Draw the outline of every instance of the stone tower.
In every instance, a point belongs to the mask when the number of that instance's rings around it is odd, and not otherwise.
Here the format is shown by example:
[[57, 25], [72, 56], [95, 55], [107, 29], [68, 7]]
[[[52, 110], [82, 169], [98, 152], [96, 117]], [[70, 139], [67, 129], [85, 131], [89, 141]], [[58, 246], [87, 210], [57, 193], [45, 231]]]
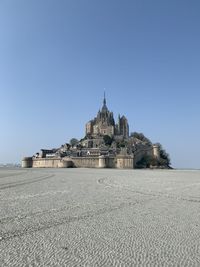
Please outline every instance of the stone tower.
[[106, 102], [105, 91], [104, 93], [103, 104], [102, 109], [98, 111], [97, 115], [93, 120], [89, 121], [86, 125], [86, 136], [89, 135], [95, 137], [107, 135], [112, 136], [114, 135], [115, 123], [114, 119], [113, 112], [110, 112], [107, 107]]
[[116, 134], [119, 135], [123, 136], [124, 138], [128, 138], [129, 136], [129, 127], [127, 118], [124, 116], [120, 117], [120, 115], [118, 115], [118, 124], [116, 126]]
[[160, 150], [158, 145], [156, 144], [154, 144], [153, 147], [153, 154], [154, 158], [158, 159], [159, 161], [160, 157]]
[[127, 119], [125, 116], [120, 117], [119, 115], [118, 119], [118, 123], [116, 125], [114, 119], [113, 112], [110, 112], [107, 106], [105, 92], [104, 93], [103, 104], [102, 109], [98, 111], [97, 115], [94, 119], [89, 121], [86, 125], [85, 129], [86, 133], [86, 136], [89, 136], [94, 138], [96, 137], [108, 135], [111, 137], [115, 136], [113, 135], [118, 135], [122, 137], [127, 138], [129, 137], [129, 127]]

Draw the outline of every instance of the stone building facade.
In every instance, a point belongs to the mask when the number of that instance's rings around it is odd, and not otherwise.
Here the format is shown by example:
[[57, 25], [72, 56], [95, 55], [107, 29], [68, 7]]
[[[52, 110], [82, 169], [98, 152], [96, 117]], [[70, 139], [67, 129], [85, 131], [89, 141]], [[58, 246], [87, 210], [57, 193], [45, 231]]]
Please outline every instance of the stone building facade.
[[120, 117], [120, 114], [118, 117], [118, 123], [115, 123], [113, 112], [110, 112], [108, 108], [107, 107], [106, 103], [105, 92], [104, 94], [103, 105], [101, 110], [99, 110], [96, 117], [88, 122], [85, 127], [85, 133], [87, 137], [91, 137], [96, 138], [107, 135], [111, 137], [117, 136], [121, 136], [124, 138], [128, 138], [129, 136], [129, 127], [127, 118], [124, 116]]

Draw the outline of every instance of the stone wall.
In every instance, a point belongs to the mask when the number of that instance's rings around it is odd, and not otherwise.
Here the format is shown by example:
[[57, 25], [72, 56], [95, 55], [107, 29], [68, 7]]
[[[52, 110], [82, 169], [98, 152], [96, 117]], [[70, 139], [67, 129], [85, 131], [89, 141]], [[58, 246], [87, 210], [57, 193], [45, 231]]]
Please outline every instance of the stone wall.
[[134, 167], [134, 161], [133, 156], [127, 155], [119, 155], [116, 157], [109, 157], [105, 158], [106, 168], [111, 168], [128, 169], [133, 169]]
[[109, 168], [116, 168], [116, 162], [117, 164], [116, 157], [108, 157], [105, 159], [106, 167]]
[[62, 158], [64, 159], [58, 158], [34, 158], [33, 161], [32, 167], [37, 168], [66, 168], [73, 167], [73, 163], [71, 159], [69, 158]]
[[134, 161], [133, 157], [126, 155], [119, 156], [121, 155], [117, 156], [117, 159], [116, 168], [125, 169], [133, 169], [134, 167]]
[[61, 166], [61, 159], [53, 158], [37, 158], [33, 159], [33, 167], [36, 168], [57, 168]]
[[[78, 167], [87, 168], [113, 168], [130, 169], [134, 168], [134, 160], [132, 156], [126, 155], [119, 155], [116, 157], [108, 157], [104, 156], [96, 157], [82, 157], [62, 158], [34, 158], [32, 161], [32, 167], [37, 168], [64, 168], [75, 167], [80, 168]], [[24, 165], [24, 167], [28, 167], [28, 165]]]
[[99, 157], [72, 157], [71, 159], [73, 162], [74, 167], [79, 167], [94, 168], [98, 168], [99, 166]]

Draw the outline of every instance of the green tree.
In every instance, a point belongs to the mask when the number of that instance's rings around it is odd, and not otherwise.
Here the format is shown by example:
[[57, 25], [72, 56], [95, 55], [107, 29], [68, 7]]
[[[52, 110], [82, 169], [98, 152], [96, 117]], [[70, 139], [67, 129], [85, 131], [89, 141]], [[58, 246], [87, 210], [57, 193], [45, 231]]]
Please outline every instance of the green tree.
[[87, 136], [83, 137], [81, 140], [80, 138], [80, 142], [85, 141], [83, 140], [87, 140]]
[[144, 142], [151, 144], [151, 141], [146, 137], [145, 137], [143, 133], [133, 132], [133, 134], [132, 132], [130, 136], [138, 139]]
[[72, 147], [78, 144], [79, 141], [77, 140], [79, 139], [73, 138], [70, 140], [70, 144]]
[[162, 166], [168, 166], [168, 168], [171, 164], [170, 157], [169, 155], [165, 150], [160, 143], [155, 144], [158, 145], [160, 153], [159, 165]]
[[113, 140], [113, 138], [112, 138], [108, 135], [106, 135], [103, 137], [104, 141], [105, 145], [111, 146], [110, 145], [112, 144]]
[[148, 155], [144, 155], [136, 164], [136, 168], [149, 168], [151, 164], [152, 158], [152, 157]]

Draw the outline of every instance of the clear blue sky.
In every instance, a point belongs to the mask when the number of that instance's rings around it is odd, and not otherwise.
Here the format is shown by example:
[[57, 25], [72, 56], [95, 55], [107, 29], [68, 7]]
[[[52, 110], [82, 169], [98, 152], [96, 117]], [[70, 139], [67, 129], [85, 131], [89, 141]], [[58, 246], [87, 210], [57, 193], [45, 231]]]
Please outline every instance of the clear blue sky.
[[84, 136], [85, 123], [94, 117], [101, 106], [104, 88], [106, 89], [108, 107], [117, 117], [118, 113], [123, 114], [128, 118], [131, 131], [142, 132], [154, 142], [160, 142], [170, 155], [173, 167], [184, 168], [200, 168], [200, 160], [199, 156], [200, 144], [200, 0], [170, 0], [166, 1], [156, 0], [78, 0], [0, 0], [0, 162], [19, 162], [23, 156], [30, 156], [42, 148], [58, 147], [73, 137], [80, 138]]

